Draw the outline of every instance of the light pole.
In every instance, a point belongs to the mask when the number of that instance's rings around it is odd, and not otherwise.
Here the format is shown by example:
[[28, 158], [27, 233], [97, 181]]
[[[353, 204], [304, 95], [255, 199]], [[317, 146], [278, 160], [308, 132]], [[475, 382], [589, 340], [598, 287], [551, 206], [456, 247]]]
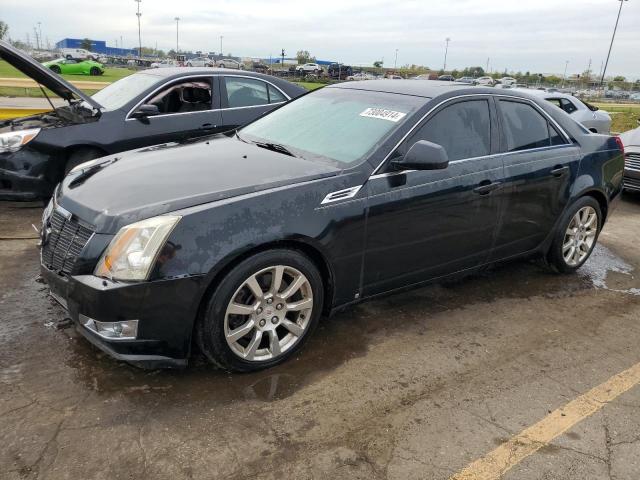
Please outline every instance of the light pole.
[[223, 37], [224, 36], [220, 35], [220, 56], [222, 57], [224, 56], [223, 51], [223, 45], [222, 40], [223, 42]]
[[396, 47], [395, 52], [394, 69], [395, 71], [397, 68], [397, 63], [398, 51], [399, 51]]
[[43, 42], [42, 40], [41, 23], [42, 22], [37, 22], [39, 34], [39, 43], [40, 43], [42, 48], [44, 48]]
[[567, 71], [567, 67], [568, 67], [569, 60], [566, 60], [565, 65], [564, 73], [563, 75], [562, 88], [564, 88], [565, 84], [566, 75]]
[[139, 59], [142, 55], [141, 36], [141, 18], [140, 5], [142, 0], [133, 0], [138, 3], [137, 4], [137, 12], [136, 14], [138, 22], [138, 26], [139, 46], [138, 55]]
[[604, 83], [604, 80], [608, 63], [616, 33], [619, 20], [620, 19], [621, 11], [624, 2], [629, 0], [617, 0], [620, 2], [620, 6], [614, 28], [610, 45], [606, 59], [600, 83], [601, 87]]
[[446, 69], [447, 58], [448, 50], [448, 46], [451, 39], [448, 36], [445, 41], [446, 41], [445, 52], [444, 58], [444, 62], [443, 71], [447, 70]]
[[176, 22], [176, 55], [178, 54], [179, 50], [179, 23], [180, 19], [179, 17], [175, 17], [174, 19]]

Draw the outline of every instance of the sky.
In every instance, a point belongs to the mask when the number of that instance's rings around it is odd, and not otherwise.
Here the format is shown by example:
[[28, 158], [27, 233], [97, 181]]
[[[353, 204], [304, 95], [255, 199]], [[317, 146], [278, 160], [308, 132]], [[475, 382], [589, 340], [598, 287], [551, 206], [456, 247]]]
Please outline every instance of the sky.
[[[415, 64], [437, 69], [444, 67], [445, 38], [450, 38], [447, 60], [447, 69], [478, 65], [486, 68], [488, 60], [492, 71], [525, 71], [562, 74], [567, 64], [567, 74], [582, 73], [592, 61], [592, 71], [597, 75], [606, 57], [620, 3], [616, 0], [420, 0], [381, 1], [377, 0], [327, 0], [312, 2], [285, 0], [141, 0], [142, 45], [167, 50], [176, 47], [176, 16], [180, 17], [179, 28], [179, 45], [181, 50], [219, 51], [221, 34], [224, 53], [248, 57], [276, 57], [283, 47], [288, 57], [300, 50], [307, 50], [318, 59], [337, 61], [353, 65], [371, 65], [374, 61], [383, 59], [386, 67], [394, 67], [397, 48], [397, 66]], [[0, 19], [9, 24], [9, 37], [25, 41], [27, 33], [34, 42], [33, 27], [41, 21], [42, 37], [53, 43], [65, 37], [104, 40], [111, 46], [120, 45], [120, 36], [126, 48], [138, 47], [136, 0], [1, 0]], [[626, 76], [632, 79], [640, 78], [640, 0], [625, 0], [607, 73]]]

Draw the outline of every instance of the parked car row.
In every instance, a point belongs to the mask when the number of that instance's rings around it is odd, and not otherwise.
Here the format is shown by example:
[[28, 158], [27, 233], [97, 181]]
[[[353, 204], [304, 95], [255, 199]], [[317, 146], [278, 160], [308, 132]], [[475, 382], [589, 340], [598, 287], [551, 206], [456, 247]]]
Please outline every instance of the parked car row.
[[540, 255], [559, 272], [573, 273], [590, 257], [601, 230], [622, 189], [624, 150], [620, 138], [592, 133], [540, 96], [517, 90], [502, 92], [491, 88], [444, 83], [388, 80], [342, 82], [302, 95], [302, 89], [280, 79], [228, 69], [186, 68], [145, 70], [114, 83], [93, 96], [87, 96], [38, 63], [0, 41], [0, 56], [69, 102], [49, 114], [0, 123], [0, 166], [0, 182], [28, 179], [22, 188], [42, 187], [41, 176], [73, 146], [103, 149], [100, 157], [80, 155], [56, 164], [68, 172], [57, 187], [38, 190], [53, 195], [43, 214], [41, 231], [41, 274], [55, 299], [65, 307], [83, 337], [116, 359], [147, 367], [186, 366], [194, 343], [214, 365], [232, 371], [252, 371], [274, 366], [296, 354], [310, 337], [322, 316], [368, 298], [478, 269], [508, 259]]

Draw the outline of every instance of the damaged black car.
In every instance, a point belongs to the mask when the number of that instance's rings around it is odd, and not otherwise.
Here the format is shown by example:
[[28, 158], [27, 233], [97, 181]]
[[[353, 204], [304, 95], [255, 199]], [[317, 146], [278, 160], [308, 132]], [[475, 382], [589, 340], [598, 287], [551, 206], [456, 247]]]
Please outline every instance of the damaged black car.
[[80, 164], [113, 153], [221, 132], [247, 123], [283, 103], [304, 93], [304, 89], [287, 81], [256, 73], [206, 68], [184, 68], [150, 69], [133, 74], [109, 85], [92, 96], [87, 95], [27, 55], [5, 42], [0, 42], [0, 57], [47, 89], [66, 101], [67, 105], [56, 108], [52, 103], [50, 112], [0, 122], [0, 200], [32, 200], [49, 197], [55, 186], [67, 173]]

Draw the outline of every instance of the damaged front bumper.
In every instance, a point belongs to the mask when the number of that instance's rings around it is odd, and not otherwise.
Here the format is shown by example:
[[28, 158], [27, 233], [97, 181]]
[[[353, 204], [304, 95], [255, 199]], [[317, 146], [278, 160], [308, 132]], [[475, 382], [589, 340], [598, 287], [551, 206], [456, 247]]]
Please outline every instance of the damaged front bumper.
[[26, 201], [49, 198], [56, 184], [51, 181], [52, 157], [41, 152], [26, 147], [16, 152], [6, 153], [0, 153], [0, 200], [17, 200]]

